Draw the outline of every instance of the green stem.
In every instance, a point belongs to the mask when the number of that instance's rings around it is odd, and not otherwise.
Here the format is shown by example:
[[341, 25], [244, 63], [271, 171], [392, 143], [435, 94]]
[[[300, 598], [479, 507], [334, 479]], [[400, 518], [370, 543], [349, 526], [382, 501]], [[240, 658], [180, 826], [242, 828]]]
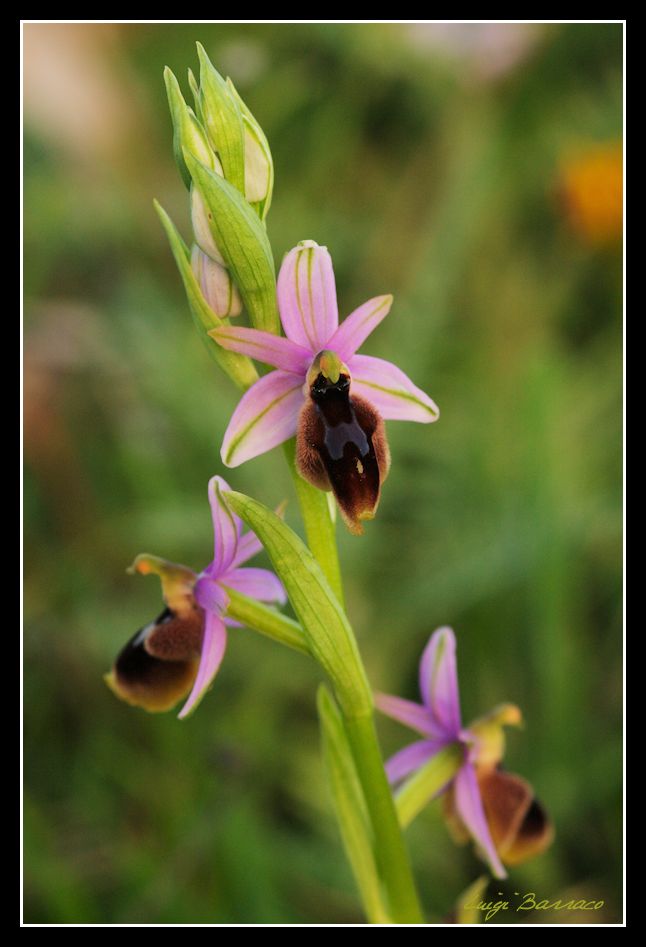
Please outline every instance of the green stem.
[[[375, 842], [375, 857], [388, 897], [391, 914], [395, 923], [424, 923], [409, 858], [396, 811], [393, 797], [385, 772], [376, 732], [373, 713], [354, 715], [344, 714], [344, 723], [370, 818]], [[293, 439], [284, 447], [292, 473], [305, 527], [309, 547], [342, 605], [343, 594], [334, 523], [331, 518], [326, 494], [307, 483], [297, 472], [295, 462], [295, 445]], [[367, 680], [359, 652], [356, 647], [357, 672]], [[341, 707], [345, 703], [337, 680], [335, 685]]]
[[227, 615], [239, 621], [246, 626], [280, 643], [309, 656], [310, 652], [301, 627], [298, 623], [272, 608], [233, 589], [227, 587], [227, 593], [229, 597], [229, 604], [227, 608]]
[[307, 544], [318, 562], [340, 604], [344, 606], [343, 588], [336, 541], [335, 526], [330, 515], [327, 494], [311, 485], [301, 477], [296, 468], [295, 459], [295, 440], [292, 439], [285, 444], [284, 449], [293, 478], [305, 529]]
[[358, 775], [344, 720], [337, 704], [323, 683], [319, 688], [317, 700], [321, 730], [322, 749], [329, 784], [342, 840], [360, 892], [368, 923], [392, 923], [384, 887], [376, 863], [374, 837], [362, 787]]
[[424, 923], [409, 858], [395, 808], [392, 793], [385, 773], [374, 722], [373, 714], [363, 717], [345, 718], [345, 726], [373, 828], [377, 864], [387, 892], [392, 916], [395, 923]]

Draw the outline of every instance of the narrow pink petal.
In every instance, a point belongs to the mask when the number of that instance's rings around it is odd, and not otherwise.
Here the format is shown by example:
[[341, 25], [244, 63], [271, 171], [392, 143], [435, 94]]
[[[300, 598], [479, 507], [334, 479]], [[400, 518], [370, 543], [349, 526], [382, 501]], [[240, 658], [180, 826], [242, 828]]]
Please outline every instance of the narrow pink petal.
[[233, 570], [221, 576], [218, 581], [224, 586], [261, 601], [284, 604], [287, 599], [285, 591], [281, 582], [271, 571], [259, 568], [244, 568]]
[[428, 708], [423, 705], [395, 696], [378, 693], [374, 695], [376, 707], [384, 714], [427, 737], [442, 738], [447, 736], [434, 720]]
[[242, 354], [280, 369], [305, 376], [312, 359], [311, 351], [288, 339], [263, 331], [250, 328], [231, 326], [223, 326], [212, 330], [208, 334], [224, 348]]
[[471, 763], [465, 762], [454, 779], [455, 805], [460, 818], [477, 844], [483, 856], [488, 863], [494, 876], [498, 878], [505, 878], [507, 874], [497, 852], [490, 833], [485, 814], [474, 768]]
[[218, 476], [213, 476], [209, 482], [208, 489], [208, 495], [211, 509], [214, 533], [214, 559], [209, 571], [211, 576], [215, 576], [229, 568], [237, 552], [237, 545], [242, 529], [242, 522], [228, 507], [221, 493], [231, 489], [224, 479]]
[[347, 362], [352, 378], [351, 392], [364, 397], [376, 407], [384, 419], [417, 421], [423, 423], [429, 423], [439, 418], [439, 410], [431, 398], [418, 388], [413, 383], [399, 368], [390, 362], [379, 358], [362, 355], [354, 355]]
[[329, 341], [327, 347], [334, 351], [346, 362], [353, 356], [365, 340], [390, 311], [393, 299], [392, 295], [382, 295], [369, 300], [351, 313], [341, 324]]
[[441, 741], [422, 740], [411, 744], [394, 754], [385, 764], [385, 768], [388, 779], [391, 784], [399, 782], [412, 772], [418, 769], [434, 756], [445, 743]]
[[227, 627], [238, 628], [243, 628], [244, 624], [227, 616], [225, 616], [222, 620]]
[[440, 727], [447, 733], [457, 739], [461, 726], [461, 719], [456, 660], [456, 641], [452, 628], [442, 627], [433, 633], [423, 653], [420, 665], [419, 678], [420, 690], [425, 704]]
[[335, 282], [331, 258], [327, 249], [311, 241], [304, 241], [288, 253], [284, 259], [278, 276], [277, 287], [278, 304], [282, 323], [286, 336], [294, 342], [309, 349], [314, 355], [324, 348], [338, 326], [338, 313]]
[[234, 412], [224, 436], [221, 452], [222, 460], [226, 466], [235, 467], [248, 460], [271, 449], [294, 435], [296, 431], [299, 411], [303, 402], [303, 379], [291, 373], [277, 370], [261, 378], [245, 393]]
[[253, 532], [249, 531], [239, 539], [236, 556], [231, 564], [233, 568], [238, 567], [259, 553], [263, 547], [261, 542]]
[[229, 598], [225, 590], [208, 574], [202, 574], [198, 579], [194, 587], [194, 592], [195, 600], [200, 607], [206, 611], [219, 615], [223, 614], [229, 603]]
[[182, 720], [193, 711], [211, 684], [219, 668], [225, 651], [227, 638], [226, 628], [221, 617], [207, 610], [205, 614], [204, 631], [200, 661], [196, 678], [191, 692], [184, 706], [178, 716]]

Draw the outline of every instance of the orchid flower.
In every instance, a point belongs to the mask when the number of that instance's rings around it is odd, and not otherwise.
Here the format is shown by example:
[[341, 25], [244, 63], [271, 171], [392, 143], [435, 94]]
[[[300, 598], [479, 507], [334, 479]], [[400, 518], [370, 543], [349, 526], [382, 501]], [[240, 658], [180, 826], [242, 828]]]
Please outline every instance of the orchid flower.
[[424, 738], [399, 751], [385, 765], [391, 784], [397, 784], [419, 769], [447, 746], [457, 743], [463, 747], [463, 762], [451, 782], [442, 790], [445, 794], [445, 815], [456, 841], [473, 840], [495, 876], [501, 878], [507, 876], [500, 857], [512, 865], [540, 852], [552, 841], [552, 828], [542, 807], [535, 798], [532, 788], [521, 777], [503, 772], [499, 765], [504, 753], [503, 724], [520, 724], [520, 711], [514, 705], [504, 704], [466, 728], [462, 727], [456, 663], [456, 638], [451, 628], [443, 627], [433, 633], [423, 653], [420, 664], [419, 681], [423, 704], [388, 695], [376, 695], [376, 704], [383, 713], [421, 734]]
[[122, 650], [106, 680], [113, 691], [126, 702], [155, 712], [169, 710], [182, 698], [189, 695], [178, 717], [183, 718], [193, 711], [211, 684], [221, 664], [227, 641], [226, 627], [239, 624], [225, 614], [229, 601], [228, 588], [263, 602], [283, 603], [287, 600], [282, 584], [272, 572], [264, 569], [239, 567], [262, 549], [261, 543], [252, 532], [242, 533], [242, 522], [227, 506], [222, 494], [231, 489], [221, 477], [215, 476], [209, 481], [208, 492], [214, 531], [214, 556], [212, 562], [198, 575], [186, 567], [146, 554], [138, 556], [129, 571], [143, 574], [156, 573], [161, 579], [165, 608], [158, 618], [138, 631]]
[[286, 338], [255, 329], [226, 325], [208, 333], [223, 347], [266, 363], [277, 369], [258, 380], [244, 395], [233, 414], [223, 439], [222, 460], [232, 468], [297, 435], [297, 462], [300, 475], [321, 489], [333, 490], [346, 523], [352, 532], [362, 533], [361, 520], [373, 518], [390, 461], [383, 419], [433, 422], [440, 416], [436, 404], [391, 362], [357, 353], [359, 347], [390, 311], [392, 295], [377, 296], [363, 304], [339, 324], [334, 273], [329, 251], [312, 241], [302, 241], [284, 257], [277, 283], [279, 313]]

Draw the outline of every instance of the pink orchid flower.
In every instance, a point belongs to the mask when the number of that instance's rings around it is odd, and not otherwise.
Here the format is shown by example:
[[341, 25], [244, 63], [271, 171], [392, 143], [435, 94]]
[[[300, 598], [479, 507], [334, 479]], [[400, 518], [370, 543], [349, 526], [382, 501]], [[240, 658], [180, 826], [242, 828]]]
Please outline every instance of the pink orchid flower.
[[543, 852], [552, 842], [554, 835], [552, 823], [530, 784], [520, 776], [505, 771], [501, 766], [505, 743], [503, 726], [521, 724], [521, 712], [514, 704], [501, 704], [466, 727], [462, 726], [456, 662], [456, 638], [451, 628], [443, 627], [433, 633], [422, 655], [418, 677], [423, 704], [388, 695], [376, 695], [376, 705], [383, 713], [421, 734], [423, 739], [404, 747], [387, 762], [386, 769], [390, 782], [397, 784], [431, 760], [445, 747], [451, 744], [462, 744], [463, 760], [456, 776], [442, 789], [445, 819], [456, 841], [465, 843], [470, 837], [496, 877], [506, 877], [502, 859], [509, 865], [518, 864]]
[[137, 557], [131, 570], [145, 574], [154, 573], [160, 576], [166, 608], [157, 619], [138, 631], [120, 653], [106, 681], [113, 691], [126, 702], [153, 711], [169, 711], [180, 699], [189, 695], [178, 717], [183, 718], [193, 711], [210, 686], [220, 666], [227, 643], [226, 627], [240, 624], [226, 615], [229, 599], [228, 590], [235, 590], [259, 601], [284, 604], [287, 599], [282, 584], [272, 571], [240, 567], [263, 548], [253, 532], [242, 533], [242, 522], [227, 506], [222, 494], [231, 489], [223, 478], [215, 476], [209, 481], [208, 492], [214, 531], [214, 554], [212, 562], [198, 575], [186, 567], [146, 554]]
[[452, 629], [444, 626], [433, 633], [422, 655], [419, 672], [419, 683], [423, 704], [388, 695], [376, 695], [376, 705], [382, 712], [423, 735], [423, 739], [404, 747], [386, 763], [386, 771], [390, 781], [395, 784], [421, 767], [445, 747], [456, 741], [465, 746], [463, 763], [452, 781], [456, 808], [462, 822], [482, 852], [496, 877], [505, 878], [506, 873], [491, 836], [480, 793], [474, 762], [476, 737], [467, 730], [462, 728], [456, 661], [456, 640]]
[[246, 392], [233, 414], [223, 439], [222, 460], [232, 468], [297, 435], [297, 460], [300, 473], [317, 487], [333, 490], [346, 523], [353, 532], [361, 532], [360, 520], [374, 517], [382, 483], [388, 471], [389, 457], [382, 419], [434, 422], [439, 416], [437, 405], [392, 362], [356, 353], [368, 336], [387, 315], [393, 302], [390, 295], [377, 296], [363, 304], [339, 324], [335, 282], [330, 253], [312, 241], [303, 241], [285, 256], [277, 282], [279, 312], [286, 338], [258, 330], [228, 325], [210, 331], [221, 346], [269, 364], [276, 369], [260, 379]]

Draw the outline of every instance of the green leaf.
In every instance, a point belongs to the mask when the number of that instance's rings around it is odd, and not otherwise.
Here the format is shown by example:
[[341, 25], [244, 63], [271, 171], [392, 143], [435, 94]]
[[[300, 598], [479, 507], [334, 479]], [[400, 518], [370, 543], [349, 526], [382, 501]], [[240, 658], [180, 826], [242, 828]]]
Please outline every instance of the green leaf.
[[252, 208], [234, 187], [189, 154], [185, 152], [185, 159], [195, 187], [199, 190], [209, 213], [209, 228], [225, 263], [231, 272], [253, 323], [256, 328], [278, 334], [280, 326], [276, 301], [276, 283], [273, 256], [265, 228]]
[[189, 251], [172, 221], [168, 215], [158, 202], [154, 200], [154, 205], [169, 240], [172, 252], [183, 281], [192, 317], [197, 330], [211, 355], [238, 387], [245, 390], [258, 380], [258, 374], [251, 360], [247, 357], [224, 350], [208, 336], [208, 330], [226, 323], [215, 315], [206, 302], [191, 267]]
[[323, 761], [345, 851], [359, 889], [368, 920], [372, 923], [390, 923], [391, 919], [385, 906], [374, 854], [374, 841], [363, 793], [341, 715], [326, 687], [322, 685], [318, 689], [317, 702], [321, 731]]
[[197, 43], [198, 54], [200, 61], [200, 99], [201, 113], [208, 136], [214, 149], [218, 152], [227, 179], [243, 196], [245, 187], [244, 172], [244, 130], [241, 112], [237, 100], [231, 93], [225, 81], [213, 66], [202, 45]]
[[302, 628], [310, 651], [333, 682], [338, 700], [346, 717], [364, 717], [372, 712], [372, 698], [348, 620], [315, 558], [299, 537], [276, 514], [259, 502], [241, 493], [225, 492], [224, 497], [236, 514], [244, 520], [260, 540], [270, 557], [275, 571], [282, 581]]
[[464, 747], [460, 742], [455, 742], [442, 749], [427, 763], [414, 773], [402, 786], [395, 795], [395, 803], [399, 820], [402, 827], [407, 827], [441, 789], [455, 777], [464, 760]]
[[226, 587], [229, 600], [227, 611], [228, 616], [242, 623], [249, 628], [258, 632], [280, 643], [309, 656], [310, 652], [301, 626], [296, 622], [276, 610], [226, 586], [226, 580], [221, 583]]

